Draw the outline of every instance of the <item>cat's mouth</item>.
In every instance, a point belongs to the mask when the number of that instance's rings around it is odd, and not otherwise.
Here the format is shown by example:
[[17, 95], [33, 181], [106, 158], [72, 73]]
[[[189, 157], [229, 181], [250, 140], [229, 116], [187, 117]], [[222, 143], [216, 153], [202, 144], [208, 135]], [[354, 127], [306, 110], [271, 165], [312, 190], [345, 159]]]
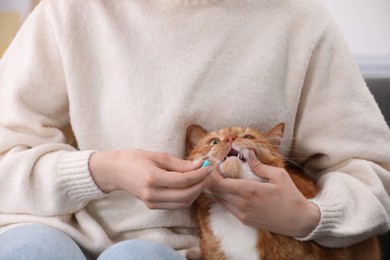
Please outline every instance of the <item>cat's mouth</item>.
[[230, 157], [236, 157], [241, 160], [241, 161], [245, 163], [246, 162], [246, 158], [238, 151], [233, 148], [231, 148], [231, 150], [229, 152], [225, 157], [223, 161], [224, 161]]

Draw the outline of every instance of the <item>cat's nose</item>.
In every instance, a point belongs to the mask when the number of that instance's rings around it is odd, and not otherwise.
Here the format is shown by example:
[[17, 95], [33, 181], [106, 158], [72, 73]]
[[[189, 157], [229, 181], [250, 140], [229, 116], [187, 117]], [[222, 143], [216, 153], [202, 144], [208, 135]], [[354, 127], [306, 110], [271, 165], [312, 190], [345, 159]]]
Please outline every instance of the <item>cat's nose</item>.
[[233, 135], [228, 135], [230, 136], [226, 136], [224, 140], [224, 141], [229, 143], [232, 144], [237, 137]]

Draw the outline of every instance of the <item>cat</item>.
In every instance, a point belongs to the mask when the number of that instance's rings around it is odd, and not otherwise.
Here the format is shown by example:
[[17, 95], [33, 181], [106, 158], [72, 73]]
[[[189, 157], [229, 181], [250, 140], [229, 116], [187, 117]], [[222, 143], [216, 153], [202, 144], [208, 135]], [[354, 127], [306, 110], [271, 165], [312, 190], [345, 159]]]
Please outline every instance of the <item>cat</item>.
[[[378, 239], [374, 237], [346, 248], [329, 248], [323, 247], [312, 241], [299, 241], [290, 237], [252, 228], [243, 224], [214, 200], [211, 194], [205, 191], [194, 202], [194, 216], [199, 228], [201, 256], [206, 260], [214, 260], [259, 259], [263, 260], [274, 259], [328, 259], [336, 260], [341, 259], [365, 259], [375, 260], [380, 259], [380, 251]], [[232, 127], [208, 132], [199, 125], [192, 125], [187, 128], [186, 143], [187, 158], [193, 160], [208, 160], [211, 165], [218, 164], [221, 173], [227, 178], [242, 178], [260, 181], [267, 181], [253, 174], [246, 160], [249, 150], [253, 150], [257, 158], [264, 164], [285, 168], [297, 187], [306, 198], [313, 198], [317, 190], [314, 182], [297, 167], [288, 166], [278, 151], [284, 130], [285, 124], [281, 123], [266, 132], [248, 128]]]

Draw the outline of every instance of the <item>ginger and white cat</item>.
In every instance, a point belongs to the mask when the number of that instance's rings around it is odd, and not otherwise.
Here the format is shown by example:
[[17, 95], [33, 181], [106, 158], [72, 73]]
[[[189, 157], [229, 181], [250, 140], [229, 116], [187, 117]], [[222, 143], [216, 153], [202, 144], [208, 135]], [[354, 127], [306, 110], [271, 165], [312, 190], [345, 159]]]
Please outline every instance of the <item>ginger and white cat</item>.
[[[200, 244], [202, 259], [220, 260], [224, 259], [233, 260], [243, 259], [247, 260], [256, 259], [266, 260], [271, 259], [330, 259], [334, 260], [343, 259], [365, 259], [375, 260], [380, 259], [380, 250], [378, 241], [375, 237], [346, 248], [325, 248], [311, 241], [303, 242], [287, 236], [280, 235], [246, 226], [214, 200], [212, 194], [205, 192], [199, 196], [195, 203], [195, 212], [200, 234]], [[187, 132], [186, 149], [189, 159], [198, 159], [209, 160], [211, 165], [218, 164], [221, 172], [225, 178], [241, 178], [265, 181], [253, 174], [246, 160], [249, 150], [253, 150], [260, 161], [265, 164], [285, 168], [298, 188], [306, 198], [312, 198], [316, 193], [315, 183], [295, 167], [286, 167], [283, 159], [277, 151], [284, 133], [284, 124], [279, 124], [267, 132], [263, 132], [248, 128], [244, 129], [239, 127], [225, 128], [215, 131], [208, 132], [198, 125], [192, 125], [188, 127]]]

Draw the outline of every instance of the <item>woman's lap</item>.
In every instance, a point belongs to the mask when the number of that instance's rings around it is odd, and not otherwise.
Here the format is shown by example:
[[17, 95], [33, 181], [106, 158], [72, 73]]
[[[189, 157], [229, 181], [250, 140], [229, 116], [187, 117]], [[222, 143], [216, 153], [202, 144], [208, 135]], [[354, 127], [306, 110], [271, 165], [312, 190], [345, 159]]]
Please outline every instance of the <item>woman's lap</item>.
[[[61, 259], [83, 260], [87, 259], [78, 245], [67, 235], [63, 232], [49, 226], [40, 224], [30, 224], [11, 229], [0, 235], [0, 260], [4, 259], [15, 260], [29, 259], [33, 260], [38, 259], [40, 260], [53, 259], [63, 260]], [[143, 240], [126, 240], [113, 245], [104, 251], [98, 258], [100, 260], [108, 260], [112, 259], [119, 260], [124, 259], [128, 260], [135, 259], [164, 259], [181, 260], [185, 258], [169, 247], [154, 242]]]
[[61, 260], [66, 259], [85, 260], [86, 258], [78, 245], [68, 236], [64, 233], [56, 229], [46, 225], [36, 224], [28, 224], [11, 229], [0, 235], [0, 259], [22, 260], [27, 259], [35, 260], [42, 259], [42, 260], [57, 259]]

